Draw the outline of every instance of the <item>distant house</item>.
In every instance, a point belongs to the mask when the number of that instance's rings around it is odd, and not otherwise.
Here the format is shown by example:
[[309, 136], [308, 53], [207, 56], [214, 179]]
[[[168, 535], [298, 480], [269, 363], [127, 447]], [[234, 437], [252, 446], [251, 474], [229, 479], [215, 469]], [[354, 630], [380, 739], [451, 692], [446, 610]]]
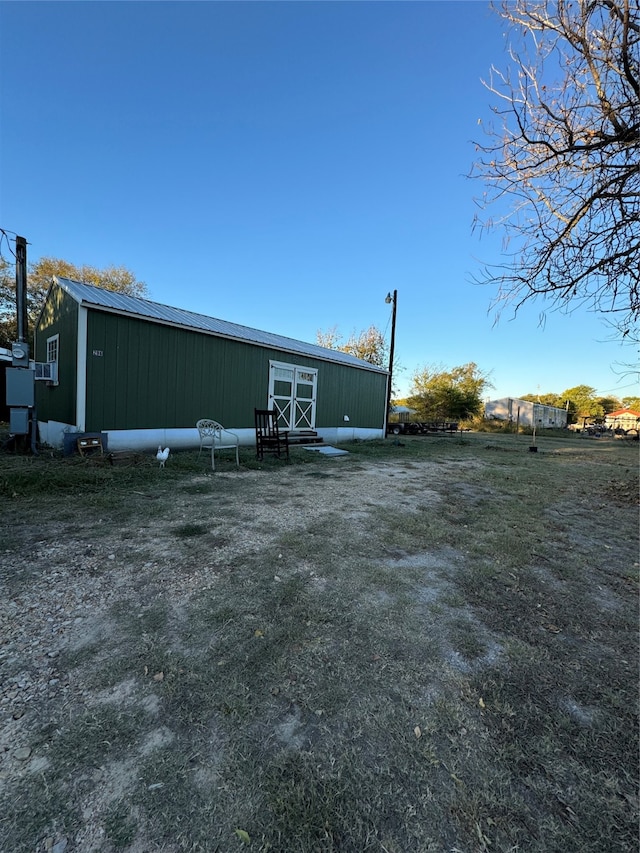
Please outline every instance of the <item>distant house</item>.
[[613, 429], [621, 429], [625, 431], [632, 429], [636, 430], [640, 428], [640, 412], [629, 409], [619, 409], [606, 415], [604, 419], [605, 427]]
[[515, 424], [540, 428], [563, 428], [567, 426], [567, 413], [565, 409], [546, 405], [516, 398], [507, 397], [487, 402], [485, 406], [485, 419], [493, 419], [506, 421]]
[[404, 405], [392, 405], [389, 414], [389, 421], [394, 422], [409, 421], [412, 415], [416, 414], [417, 410]]
[[291, 429], [313, 429], [327, 441], [385, 436], [388, 371], [342, 352], [62, 278], [54, 278], [35, 328], [35, 361], [45, 363], [45, 381], [36, 382], [37, 417], [41, 440], [53, 446], [62, 446], [65, 432], [107, 432], [109, 449], [155, 449], [159, 443], [176, 449], [198, 446], [197, 420], [209, 416], [237, 433], [244, 444], [255, 443], [254, 408], [275, 408], [282, 426]]

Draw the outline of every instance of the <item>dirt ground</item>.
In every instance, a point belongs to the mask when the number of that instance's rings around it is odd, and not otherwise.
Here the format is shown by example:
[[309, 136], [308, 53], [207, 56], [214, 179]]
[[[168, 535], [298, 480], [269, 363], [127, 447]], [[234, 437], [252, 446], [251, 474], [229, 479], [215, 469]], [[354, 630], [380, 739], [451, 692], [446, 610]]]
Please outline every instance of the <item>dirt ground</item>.
[[637, 452], [627, 447], [586, 456], [578, 443], [548, 443], [533, 455], [522, 446], [479, 437], [427, 449], [407, 441], [377, 457], [358, 452], [301, 465], [222, 468], [213, 475], [202, 465], [167, 483], [159, 470], [137, 487], [112, 493], [15, 495], [3, 507], [0, 616], [0, 848], [5, 851], [106, 853], [193, 850], [352, 851], [631, 850], [637, 795], [634, 749], [635, 708], [619, 711], [637, 687]]

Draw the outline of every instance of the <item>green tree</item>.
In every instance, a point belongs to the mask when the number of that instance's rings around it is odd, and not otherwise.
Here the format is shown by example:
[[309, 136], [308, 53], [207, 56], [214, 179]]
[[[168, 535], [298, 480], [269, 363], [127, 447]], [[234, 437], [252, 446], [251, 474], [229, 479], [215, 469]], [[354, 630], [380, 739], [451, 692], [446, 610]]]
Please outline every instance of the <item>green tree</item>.
[[565, 402], [560, 395], [553, 393], [539, 394], [531, 393], [519, 396], [519, 399], [536, 403], [540, 403], [544, 405], [556, 407], [560, 408], [564, 408]]
[[633, 411], [640, 412], [640, 397], [636, 396], [627, 396], [623, 397], [621, 401], [622, 407], [633, 410]]
[[358, 334], [353, 331], [345, 342], [335, 325], [326, 332], [320, 330], [316, 331], [316, 342], [321, 346], [347, 353], [377, 366], [386, 367], [388, 363], [389, 349], [381, 332], [376, 326], [372, 325]]
[[510, 305], [515, 312], [526, 302], [542, 297], [553, 308], [568, 310], [579, 304], [606, 315], [621, 335], [636, 336], [640, 304], [640, 9], [637, 0], [504, 0], [497, 9], [506, 31], [508, 58], [504, 71], [493, 67], [485, 85], [494, 99], [494, 121], [484, 126], [485, 140], [476, 144], [479, 156], [471, 174], [484, 183], [476, 224], [483, 229], [500, 231], [509, 250], [500, 263], [487, 269], [481, 281], [497, 286], [496, 311]]
[[621, 403], [619, 399], [614, 397], [606, 396], [596, 398], [596, 401], [602, 408], [604, 415], [608, 414], [621, 408]]
[[406, 401], [408, 406], [416, 410], [416, 419], [428, 421], [441, 420], [464, 420], [482, 413], [484, 392], [487, 388], [492, 387], [488, 374], [481, 371], [475, 363], [471, 363], [449, 369], [439, 366], [426, 366], [417, 370], [412, 378], [412, 385], [410, 393]]
[[564, 400], [568, 401], [568, 411], [574, 423], [577, 419], [591, 418], [598, 418], [604, 416], [604, 410], [603, 406], [596, 397], [594, 388], [586, 385], [579, 385], [564, 391], [561, 396]]
[[[111, 266], [101, 269], [87, 265], [77, 266], [65, 260], [45, 257], [28, 264], [27, 275], [27, 306], [28, 336], [31, 341], [34, 328], [53, 276], [60, 276], [133, 296], [145, 296], [147, 292], [146, 285], [137, 279], [134, 273], [123, 266]], [[15, 340], [17, 335], [15, 266], [4, 258], [0, 258], [0, 346], [7, 347]]]

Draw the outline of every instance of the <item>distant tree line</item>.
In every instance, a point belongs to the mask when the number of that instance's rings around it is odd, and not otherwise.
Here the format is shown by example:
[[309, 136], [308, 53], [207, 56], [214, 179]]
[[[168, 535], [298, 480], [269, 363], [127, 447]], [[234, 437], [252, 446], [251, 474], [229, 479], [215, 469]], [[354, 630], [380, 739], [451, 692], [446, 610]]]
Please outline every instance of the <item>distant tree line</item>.
[[[469, 420], [483, 416], [487, 389], [492, 387], [488, 374], [480, 370], [474, 362], [454, 368], [426, 367], [419, 369], [414, 375], [410, 393], [405, 399], [395, 401], [413, 409], [412, 420]], [[563, 409], [567, 412], [567, 424], [575, 423], [585, 419], [595, 420], [621, 408], [640, 411], [640, 396], [617, 397], [613, 396], [598, 396], [594, 387], [579, 384], [560, 393], [528, 393], [514, 396], [520, 399]]]
[[560, 394], [553, 393], [537, 394], [530, 393], [518, 396], [520, 399], [565, 409], [568, 415], [568, 423], [575, 423], [584, 418], [593, 419], [603, 418], [607, 414], [622, 408], [628, 408], [636, 411], [640, 410], [640, 398], [636, 396], [629, 396], [620, 398], [612, 396], [597, 396], [595, 388], [587, 385], [580, 385], [567, 389]]
[[[408, 396], [394, 401], [413, 410], [411, 416], [412, 420], [433, 421], [449, 420], [456, 421], [465, 421], [484, 416], [484, 400], [489, 389], [493, 387], [489, 372], [483, 371], [474, 361], [451, 368], [440, 365], [428, 365], [415, 370]], [[518, 399], [545, 404], [566, 410], [568, 423], [574, 423], [585, 418], [596, 419], [618, 409], [625, 408], [640, 410], [640, 398], [636, 396], [617, 397], [613, 396], [598, 396], [595, 388], [587, 385], [579, 385], [560, 392], [515, 394]], [[379, 366], [386, 366], [388, 351], [382, 332], [373, 325], [359, 334], [354, 333], [345, 341], [335, 327], [325, 332], [317, 331], [317, 342], [323, 346], [349, 353]]]

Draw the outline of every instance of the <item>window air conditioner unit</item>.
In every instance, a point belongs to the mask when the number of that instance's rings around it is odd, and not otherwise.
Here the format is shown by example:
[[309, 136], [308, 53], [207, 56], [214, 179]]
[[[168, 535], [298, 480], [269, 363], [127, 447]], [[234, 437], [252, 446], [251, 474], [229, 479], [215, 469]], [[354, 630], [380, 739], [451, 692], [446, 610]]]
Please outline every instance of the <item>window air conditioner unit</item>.
[[39, 362], [35, 362], [35, 380], [42, 380], [52, 382], [57, 382], [57, 362], [49, 362], [43, 363]]

